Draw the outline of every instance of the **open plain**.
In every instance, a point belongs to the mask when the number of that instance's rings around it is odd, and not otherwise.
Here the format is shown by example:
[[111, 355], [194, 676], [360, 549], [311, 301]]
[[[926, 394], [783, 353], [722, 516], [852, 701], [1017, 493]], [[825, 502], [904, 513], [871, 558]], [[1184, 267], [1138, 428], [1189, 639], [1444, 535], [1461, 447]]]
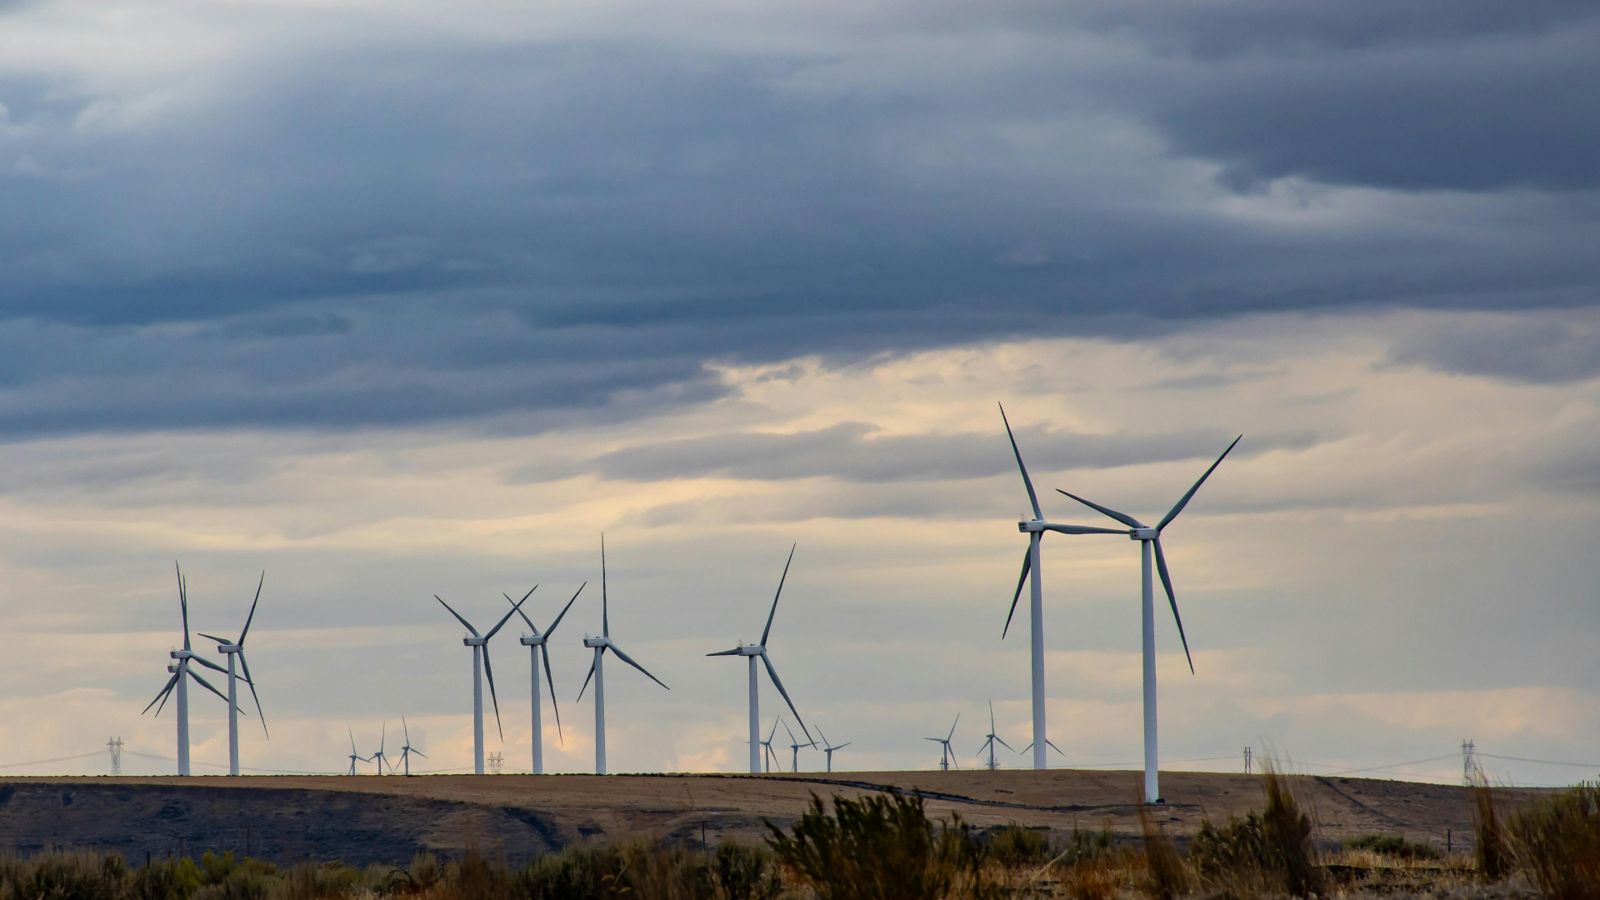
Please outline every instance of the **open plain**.
[[[758, 841], [767, 833], [764, 821], [785, 824], [797, 817], [813, 796], [856, 796], [877, 792], [920, 792], [935, 819], [956, 814], [978, 828], [1017, 823], [1058, 833], [1105, 828], [1130, 841], [1140, 834], [1136, 771], [994, 771], [823, 773], [736, 775], [358, 776], [12, 778], [0, 780], [0, 849], [27, 853], [54, 847], [118, 852], [134, 862], [149, 856], [231, 850], [276, 861], [339, 860], [353, 864], [408, 862], [418, 852], [455, 853], [471, 847], [516, 862], [580, 842], [644, 839], [684, 842]], [[1463, 787], [1346, 777], [1296, 776], [1290, 779], [1297, 797], [1314, 813], [1317, 840], [1327, 845], [1370, 833], [1396, 835], [1461, 851], [1471, 838], [1471, 797]], [[1262, 778], [1243, 774], [1164, 773], [1165, 804], [1154, 811], [1154, 823], [1182, 843], [1207, 817], [1216, 822], [1263, 806]], [[1500, 797], [1513, 807], [1544, 792], [1505, 790]]]

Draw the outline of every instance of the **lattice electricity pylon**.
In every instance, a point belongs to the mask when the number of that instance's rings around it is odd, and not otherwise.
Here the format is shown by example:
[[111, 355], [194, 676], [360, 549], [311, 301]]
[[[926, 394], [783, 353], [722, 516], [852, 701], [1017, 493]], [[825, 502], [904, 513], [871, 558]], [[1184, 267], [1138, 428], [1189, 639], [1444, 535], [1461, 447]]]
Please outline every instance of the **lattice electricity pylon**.
[[1477, 760], [1474, 740], [1467, 739], [1462, 742], [1461, 747], [1463, 759], [1463, 784], [1469, 786], [1487, 783], [1484, 774]]
[[503, 754], [496, 752], [489, 755], [487, 759], [491, 773], [495, 775], [502, 774], [503, 762]]
[[119, 776], [122, 772], [122, 754], [123, 742], [120, 737], [115, 737], [108, 740], [106, 745], [110, 754], [111, 776]]
[[1245, 774], [1251, 774], [1253, 766], [1253, 749], [1249, 746], [1243, 747], [1243, 761]]

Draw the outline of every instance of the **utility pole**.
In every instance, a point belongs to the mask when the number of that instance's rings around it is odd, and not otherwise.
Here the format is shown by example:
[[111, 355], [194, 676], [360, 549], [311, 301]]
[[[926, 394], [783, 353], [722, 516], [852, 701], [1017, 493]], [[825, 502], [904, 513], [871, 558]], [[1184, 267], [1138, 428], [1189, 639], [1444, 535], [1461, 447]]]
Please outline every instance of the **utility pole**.
[[1253, 752], [1251, 746], [1245, 746], [1243, 749], [1244, 774], [1252, 774], [1252, 760]]
[[1463, 761], [1463, 784], [1469, 786], [1483, 783], [1484, 779], [1482, 772], [1477, 763], [1474, 740], [1464, 739], [1461, 746]]
[[115, 737], [108, 740], [106, 745], [110, 754], [111, 776], [120, 776], [122, 773], [122, 766], [121, 759], [123, 744], [121, 737]]

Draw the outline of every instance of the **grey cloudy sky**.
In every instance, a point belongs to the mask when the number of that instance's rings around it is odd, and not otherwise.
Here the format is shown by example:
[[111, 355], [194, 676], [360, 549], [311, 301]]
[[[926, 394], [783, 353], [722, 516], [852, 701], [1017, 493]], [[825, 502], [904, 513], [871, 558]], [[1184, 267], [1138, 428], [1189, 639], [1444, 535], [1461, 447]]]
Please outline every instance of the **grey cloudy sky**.
[[[802, 710], [871, 766], [927, 765], [920, 736], [994, 698], [1004, 734], [1026, 740], [1026, 643], [998, 638], [1022, 546], [1012, 518], [1025, 506], [993, 404], [1005, 399], [1039, 481], [1158, 516], [1234, 432], [1248, 437], [1174, 530], [1170, 550], [1199, 673], [1189, 677], [1168, 622], [1161, 631], [1165, 754], [1174, 760], [1224, 755], [1263, 741], [1290, 758], [1353, 768], [1447, 755], [1464, 736], [1506, 757], [1600, 759], [1596, 574], [1600, 241], [1600, 10], [1580, 2], [1270, 3], [685, 3], [160, 2], [0, 1], [0, 765], [92, 750], [112, 731], [149, 752], [171, 752], [170, 722], [139, 719], [176, 631], [171, 561], [186, 562], [203, 628], [230, 628], [262, 568], [269, 570], [254, 664], [277, 738], [245, 752], [265, 768], [336, 768], [347, 721], [364, 734], [404, 713], [446, 766], [468, 761], [466, 660], [432, 592], [487, 618], [500, 594], [543, 581], [541, 617], [597, 570], [598, 532], [612, 542], [618, 638], [675, 689], [614, 679], [613, 769], [735, 769], [741, 757], [741, 673], [699, 654], [754, 635], [789, 543], [801, 542], [774, 651]], [[1047, 549], [1052, 733], [1074, 762], [1138, 759], [1136, 555], [1120, 542], [1052, 540]], [[567, 733], [558, 768], [588, 767], [588, 708], [570, 702], [586, 665], [577, 640], [599, 615], [580, 599], [556, 671]], [[513, 641], [498, 651], [508, 759], [526, 756], [526, 662]], [[218, 711], [198, 703], [197, 759], [225, 759]], [[1494, 761], [1503, 777], [1542, 784], [1593, 771]], [[1450, 778], [1450, 759], [1397, 770]]]

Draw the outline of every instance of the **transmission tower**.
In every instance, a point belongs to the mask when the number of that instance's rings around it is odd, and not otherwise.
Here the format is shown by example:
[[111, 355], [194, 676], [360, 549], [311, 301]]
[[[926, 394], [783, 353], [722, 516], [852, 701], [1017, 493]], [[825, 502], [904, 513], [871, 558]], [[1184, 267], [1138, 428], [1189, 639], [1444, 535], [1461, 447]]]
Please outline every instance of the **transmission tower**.
[[122, 772], [122, 763], [121, 759], [122, 755], [123, 742], [120, 737], [114, 737], [109, 739], [106, 745], [110, 754], [111, 776], [119, 776]]
[[1463, 764], [1463, 784], [1469, 786], [1484, 783], [1484, 776], [1477, 760], [1474, 741], [1470, 739], [1464, 739], [1461, 745]]
[[1250, 746], [1243, 747], [1243, 754], [1244, 774], [1252, 774], [1253, 752]]
[[503, 757], [500, 752], [496, 752], [489, 755], [488, 760], [490, 770], [493, 774], [498, 775], [502, 773], [503, 761]]

